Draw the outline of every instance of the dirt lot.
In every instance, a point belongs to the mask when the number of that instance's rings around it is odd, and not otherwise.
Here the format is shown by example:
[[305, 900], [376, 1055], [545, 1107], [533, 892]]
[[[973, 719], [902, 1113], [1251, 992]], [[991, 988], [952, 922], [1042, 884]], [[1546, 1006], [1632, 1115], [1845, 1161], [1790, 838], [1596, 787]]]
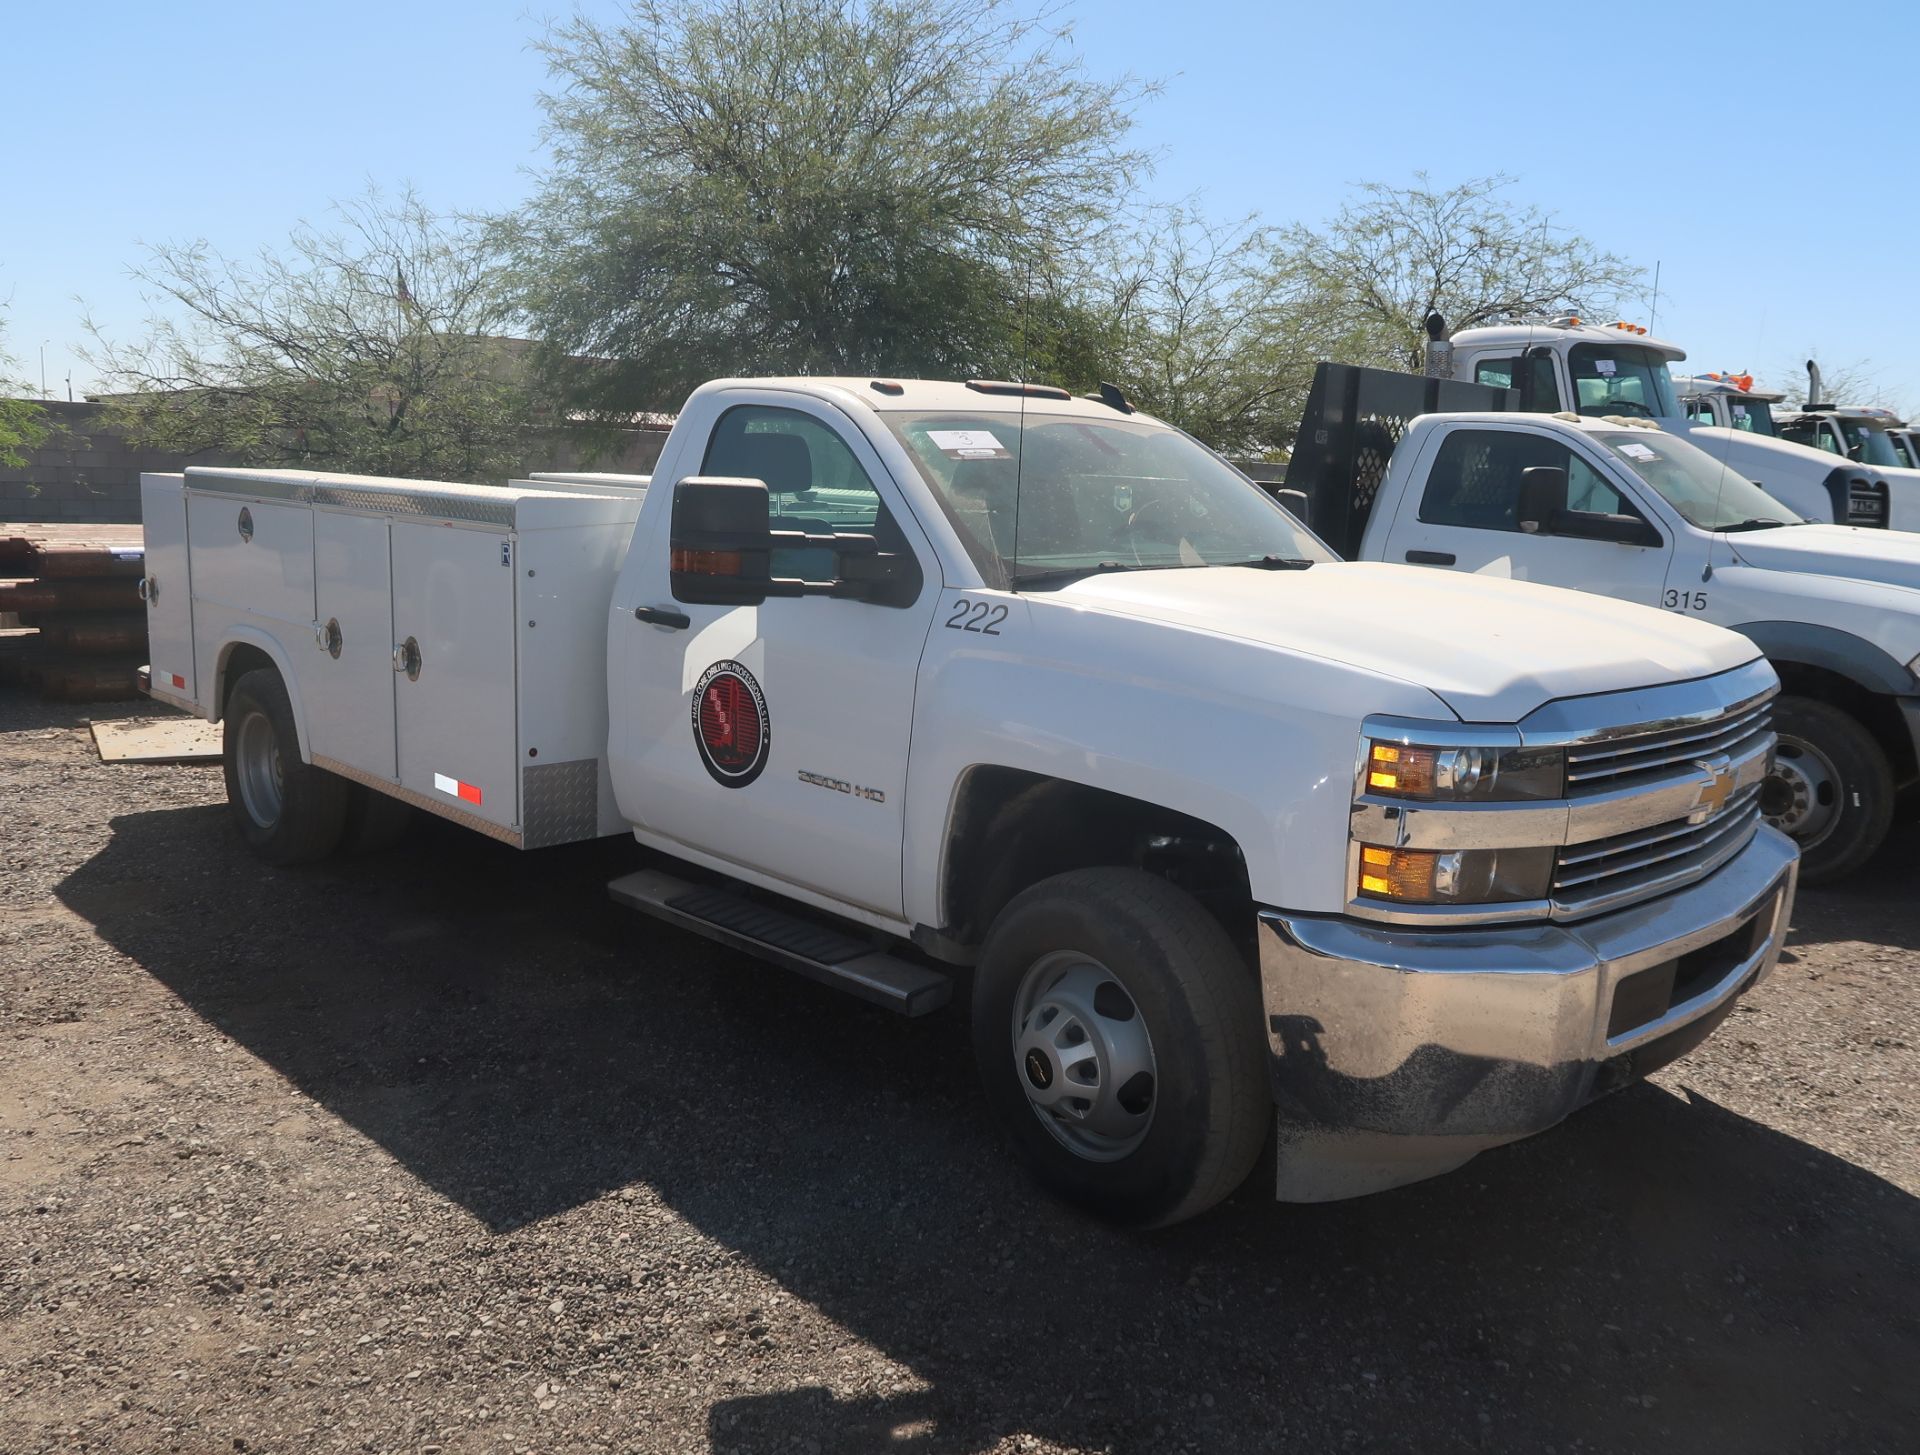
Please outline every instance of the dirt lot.
[[1913, 1451], [1920, 1432], [1920, 833], [1908, 832], [1858, 885], [1803, 896], [1787, 961], [1705, 1048], [1657, 1079], [1438, 1183], [1318, 1209], [1276, 1206], [1251, 1189], [1208, 1218], [1155, 1237], [1121, 1235], [1040, 1200], [1002, 1156], [979, 1115], [961, 1017], [906, 1023], [610, 907], [601, 885], [641, 856], [619, 842], [528, 857], [435, 823], [397, 853], [292, 873], [256, 866], [227, 828], [217, 767], [103, 767], [75, 711], [0, 698], [0, 1451], [651, 1451], [802, 1452], [1378, 1450]]

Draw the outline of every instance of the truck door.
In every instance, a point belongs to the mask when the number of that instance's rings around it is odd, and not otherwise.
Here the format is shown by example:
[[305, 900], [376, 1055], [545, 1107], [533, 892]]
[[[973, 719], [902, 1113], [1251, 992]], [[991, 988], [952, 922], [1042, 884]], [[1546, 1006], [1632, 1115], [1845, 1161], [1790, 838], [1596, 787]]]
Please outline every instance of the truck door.
[[[900, 916], [904, 795], [916, 676], [940, 588], [933, 556], [873, 449], [848, 420], [824, 403], [770, 391], [721, 413], [699, 458], [685, 454], [679, 472], [762, 479], [769, 487], [774, 528], [877, 535], [918, 562], [921, 589], [907, 606], [816, 596], [772, 598], [757, 606], [681, 605], [669, 592], [669, 509], [654, 514], [654, 527], [634, 548], [646, 556], [633, 580], [641, 596], [610, 624], [625, 666], [612, 680], [628, 684], [611, 708], [635, 769], [622, 803], [646, 834], [886, 916]], [[826, 580], [830, 559], [787, 559], [776, 553], [772, 574]], [[685, 629], [631, 619], [631, 606], [667, 608], [688, 618]]]
[[1662, 536], [1660, 545], [1629, 545], [1568, 535], [1521, 532], [1518, 521], [1522, 471], [1533, 466], [1555, 466], [1567, 472], [1567, 511], [1595, 515], [1642, 515], [1602, 469], [1554, 435], [1520, 426], [1462, 426], [1445, 431], [1423, 473], [1417, 470], [1386, 539], [1384, 559], [1489, 574], [1584, 590], [1650, 605], [1660, 605], [1672, 544]]
[[198, 702], [189, 574], [187, 511], [183, 476], [171, 474], [142, 474], [141, 499], [145, 557], [142, 595], [147, 607], [147, 629], [152, 686], [175, 701]]

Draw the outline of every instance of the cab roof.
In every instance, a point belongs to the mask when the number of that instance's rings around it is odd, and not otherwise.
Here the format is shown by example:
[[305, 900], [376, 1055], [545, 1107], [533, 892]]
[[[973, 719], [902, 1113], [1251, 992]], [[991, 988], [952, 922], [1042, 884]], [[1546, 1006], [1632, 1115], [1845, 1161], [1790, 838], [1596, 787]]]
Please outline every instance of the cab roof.
[[786, 376], [718, 379], [702, 386], [698, 393], [728, 389], [751, 388], [797, 392], [812, 395], [837, 395], [842, 403], [884, 411], [920, 411], [1017, 414], [1022, 411], [1099, 419], [1162, 423], [1141, 411], [1128, 413], [1096, 398], [1072, 395], [1054, 385], [1005, 381], [949, 381], [899, 378], [890, 376]]
[[1675, 375], [1673, 381], [1677, 394], [1682, 398], [1712, 394], [1723, 394], [1773, 404], [1783, 402], [1786, 396], [1782, 393], [1756, 387], [1741, 389], [1724, 377]]
[[1643, 347], [1672, 361], [1684, 359], [1687, 353], [1679, 346], [1624, 325], [1602, 325], [1564, 318], [1548, 321], [1497, 325], [1465, 329], [1451, 335], [1454, 346], [1476, 348], [1512, 346], [1519, 350], [1532, 345], [1587, 343], [1602, 345]]

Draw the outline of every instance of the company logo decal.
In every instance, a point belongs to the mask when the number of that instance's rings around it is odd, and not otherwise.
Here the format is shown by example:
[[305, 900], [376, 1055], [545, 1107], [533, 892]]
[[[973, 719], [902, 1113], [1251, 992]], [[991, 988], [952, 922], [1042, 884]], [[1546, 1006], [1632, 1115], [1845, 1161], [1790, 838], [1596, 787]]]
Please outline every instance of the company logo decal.
[[735, 661], [721, 661], [710, 666], [695, 685], [692, 706], [692, 724], [702, 760], [711, 776], [725, 787], [740, 788], [753, 782], [764, 768], [770, 745], [770, 723], [762, 689], [746, 667]]

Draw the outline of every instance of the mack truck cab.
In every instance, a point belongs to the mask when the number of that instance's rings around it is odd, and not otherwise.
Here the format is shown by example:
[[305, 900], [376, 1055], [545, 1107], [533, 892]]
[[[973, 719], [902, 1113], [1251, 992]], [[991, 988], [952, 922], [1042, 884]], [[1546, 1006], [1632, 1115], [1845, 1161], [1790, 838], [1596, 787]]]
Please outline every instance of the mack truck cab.
[[1518, 391], [1522, 409], [1546, 414], [1569, 411], [1584, 417], [1646, 419], [1708, 451], [1735, 473], [1754, 482], [1806, 520], [1872, 528], [1920, 530], [1920, 471], [1901, 468], [1883, 438], [1874, 457], [1824, 450], [1805, 437], [1701, 420], [1676, 388], [1669, 366], [1687, 358], [1683, 347], [1652, 336], [1645, 327], [1621, 322], [1602, 327], [1576, 317], [1467, 329], [1448, 338], [1439, 316], [1429, 320], [1429, 374]]

